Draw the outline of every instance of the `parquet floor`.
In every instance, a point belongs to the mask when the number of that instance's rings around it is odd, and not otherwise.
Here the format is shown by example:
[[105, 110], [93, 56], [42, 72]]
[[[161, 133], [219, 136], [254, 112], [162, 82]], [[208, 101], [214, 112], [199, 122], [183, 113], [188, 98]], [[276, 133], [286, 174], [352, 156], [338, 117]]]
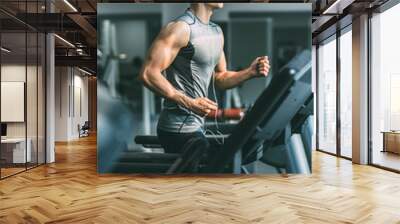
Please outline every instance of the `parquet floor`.
[[7, 179], [0, 181], [0, 223], [173, 223], [295, 223], [400, 223], [400, 175], [368, 166], [352, 165], [350, 161], [340, 159], [321, 153], [314, 153], [313, 174], [309, 176], [245, 176], [171, 177], [111, 175], [99, 176], [96, 172], [96, 139], [92, 137], [66, 144], [57, 144], [57, 163], [40, 167]]
[[14, 174], [25, 170], [25, 167], [21, 168], [1, 168], [1, 174], [3, 178], [3, 176], [6, 177]]

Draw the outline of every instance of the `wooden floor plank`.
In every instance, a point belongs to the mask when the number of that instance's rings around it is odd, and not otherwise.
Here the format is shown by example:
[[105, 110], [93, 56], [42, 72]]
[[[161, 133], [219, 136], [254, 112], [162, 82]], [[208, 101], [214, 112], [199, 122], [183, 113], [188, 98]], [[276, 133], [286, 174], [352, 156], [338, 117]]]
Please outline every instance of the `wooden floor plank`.
[[313, 175], [291, 175], [284, 177], [276, 175], [266, 176], [200, 176], [173, 177], [118, 175], [97, 175], [96, 170], [96, 137], [89, 137], [73, 142], [56, 144], [56, 163], [40, 167], [0, 181], [0, 223], [400, 223], [400, 175], [368, 166], [355, 165], [348, 161], [318, 152], [313, 152]]

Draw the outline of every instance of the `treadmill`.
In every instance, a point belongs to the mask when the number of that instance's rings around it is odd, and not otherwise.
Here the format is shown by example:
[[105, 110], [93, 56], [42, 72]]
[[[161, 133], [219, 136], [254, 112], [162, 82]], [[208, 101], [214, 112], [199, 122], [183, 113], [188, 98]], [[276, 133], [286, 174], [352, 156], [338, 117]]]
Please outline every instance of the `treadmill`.
[[[201, 156], [197, 157], [199, 169], [195, 172], [206, 173], [232, 173], [236, 174], [247, 173], [256, 173], [247, 166], [258, 161], [276, 167], [279, 172], [296, 173], [310, 173], [311, 167], [311, 148], [305, 143], [301, 134], [297, 133], [308, 119], [310, 112], [304, 108], [312, 108], [313, 95], [311, 85], [311, 54], [310, 50], [304, 50], [292, 59], [273, 76], [269, 85], [262, 93], [240, 122], [236, 125], [228, 136], [207, 136], [211, 145], [207, 158]], [[134, 153], [121, 157], [124, 166], [116, 166], [114, 172], [123, 172], [127, 171], [139, 173], [179, 173], [186, 169], [174, 170], [174, 167], [179, 167], [182, 162], [183, 154], [155, 153], [142, 153]], [[135, 142], [146, 147], [161, 147], [157, 136], [135, 136]], [[281, 146], [277, 156], [270, 153], [276, 150]], [[221, 145], [221, 138], [225, 139]]]

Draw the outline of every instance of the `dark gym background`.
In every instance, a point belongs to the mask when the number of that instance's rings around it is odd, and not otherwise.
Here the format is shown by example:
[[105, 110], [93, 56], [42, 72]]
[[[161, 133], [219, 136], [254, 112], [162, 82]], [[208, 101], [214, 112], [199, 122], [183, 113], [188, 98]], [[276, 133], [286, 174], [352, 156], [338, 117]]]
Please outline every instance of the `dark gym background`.
[[[114, 4], [100, 3], [98, 7], [98, 118], [98, 167], [100, 172], [111, 172], [119, 163], [121, 156], [129, 152], [162, 152], [162, 149], [148, 149], [134, 143], [134, 137], [139, 134], [154, 135], [161, 106], [161, 99], [150, 92], [136, 79], [149, 46], [160, 30], [162, 26], [183, 13], [189, 3], [170, 4], [162, 3], [144, 3], [132, 4], [126, 3]], [[220, 25], [223, 30], [225, 38], [225, 51], [229, 69], [235, 70], [245, 68], [257, 55], [269, 55], [272, 66], [270, 74], [274, 74], [294, 56], [303, 50], [311, 48], [311, 4], [287, 3], [266, 4], [258, 3], [225, 3], [224, 8], [215, 12], [211, 20]], [[271, 76], [266, 79], [254, 79], [235, 89], [224, 92], [216, 91], [220, 107], [227, 108], [237, 107], [244, 108], [249, 108], [269, 83]], [[266, 165], [260, 169], [262, 173], [276, 173], [275, 169]], [[210, 99], [214, 97], [211, 90]]]

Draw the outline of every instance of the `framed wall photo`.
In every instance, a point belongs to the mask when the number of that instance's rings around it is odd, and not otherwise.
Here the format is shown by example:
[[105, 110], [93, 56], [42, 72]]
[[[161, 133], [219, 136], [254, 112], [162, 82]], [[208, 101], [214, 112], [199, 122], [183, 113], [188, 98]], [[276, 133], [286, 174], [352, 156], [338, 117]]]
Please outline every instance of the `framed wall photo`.
[[25, 106], [25, 82], [1, 82], [1, 122], [24, 122]]

